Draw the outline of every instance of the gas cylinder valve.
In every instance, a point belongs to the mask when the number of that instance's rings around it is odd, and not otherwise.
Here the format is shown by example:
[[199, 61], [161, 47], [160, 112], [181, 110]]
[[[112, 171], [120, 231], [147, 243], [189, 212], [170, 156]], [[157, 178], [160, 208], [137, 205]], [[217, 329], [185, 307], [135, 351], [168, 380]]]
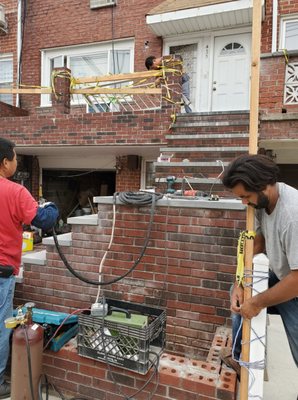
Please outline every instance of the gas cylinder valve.
[[23, 312], [22, 307], [19, 307], [17, 310], [17, 315], [14, 317], [12, 317], [5, 319], [5, 327], [9, 329], [11, 329], [15, 328], [20, 324], [26, 323], [25, 322], [26, 315]]
[[22, 306], [18, 307], [17, 310], [17, 315], [14, 317], [7, 318], [4, 322], [5, 322], [5, 327], [9, 329], [11, 329], [15, 328], [19, 325], [23, 325], [27, 322], [29, 318], [32, 319], [32, 310], [35, 306], [36, 305], [32, 302], [24, 304], [27, 310], [24, 314]]

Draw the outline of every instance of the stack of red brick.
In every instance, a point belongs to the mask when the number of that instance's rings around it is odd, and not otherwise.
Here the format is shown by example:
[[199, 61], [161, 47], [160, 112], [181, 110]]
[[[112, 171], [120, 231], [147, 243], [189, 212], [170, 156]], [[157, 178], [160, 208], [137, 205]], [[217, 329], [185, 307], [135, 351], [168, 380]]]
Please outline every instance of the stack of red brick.
[[[231, 333], [229, 328], [219, 327], [216, 332], [206, 361], [201, 361], [184, 357], [163, 353], [160, 358], [158, 379], [155, 375], [149, 385], [135, 398], [147, 400], [151, 393], [156, 389], [152, 400], [232, 400], [236, 399], [237, 378], [235, 372], [221, 364], [219, 354], [221, 347], [231, 347]], [[75, 344], [71, 343], [66, 345], [57, 353], [47, 351], [44, 357], [44, 371], [49, 377], [50, 381], [57, 385], [62, 391], [92, 399], [113, 400], [119, 400], [127, 396], [131, 396], [140, 389], [153, 373], [152, 369], [144, 376], [112, 366], [107, 366], [105, 363], [78, 356]]]

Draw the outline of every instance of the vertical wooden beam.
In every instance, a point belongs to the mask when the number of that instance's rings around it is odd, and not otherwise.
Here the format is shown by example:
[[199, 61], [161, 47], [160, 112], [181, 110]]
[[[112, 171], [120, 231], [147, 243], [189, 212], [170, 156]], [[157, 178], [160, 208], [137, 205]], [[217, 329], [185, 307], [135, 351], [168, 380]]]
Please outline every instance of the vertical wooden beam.
[[[262, 0], [253, 0], [253, 12], [252, 35], [252, 47], [251, 70], [250, 112], [249, 145], [249, 154], [257, 154], [258, 140], [259, 108], [259, 89], [260, 67], [261, 26], [262, 18]], [[250, 344], [250, 320], [243, 320], [242, 339], [243, 343], [242, 348], [242, 359], [245, 363], [249, 361]], [[240, 400], [247, 400], [248, 398], [249, 377], [247, 368], [242, 367], [241, 370], [240, 395]], [[245, 270], [252, 272], [253, 248], [253, 239], [246, 240], [245, 253]], [[247, 208], [246, 223], [246, 227], [248, 231], [254, 230], [254, 210], [251, 206]], [[244, 290], [244, 299], [251, 298], [251, 288], [246, 286]], [[251, 278], [245, 280], [245, 284], [251, 284]]]

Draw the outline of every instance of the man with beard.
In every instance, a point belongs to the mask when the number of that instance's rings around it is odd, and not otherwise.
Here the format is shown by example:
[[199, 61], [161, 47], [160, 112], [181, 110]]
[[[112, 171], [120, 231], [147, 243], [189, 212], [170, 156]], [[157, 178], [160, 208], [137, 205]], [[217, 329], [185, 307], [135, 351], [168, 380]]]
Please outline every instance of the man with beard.
[[231, 190], [234, 195], [241, 199], [243, 204], [256, 208], [256, 234], [254, 242], [254, 254], [265, 252], [269, 260], [269, 288], [265, 291], [254, 296], [244, 301], [243, 287], [235, 282], [231, 290], [231, 309], [232, 313], [234, 354], [223, 348], [221, 358], [226, 364], [235, 369], [239, 379], [240, 373], [239, 359], [241, 351], [241, 332], [237, 335], [241, 321], [241, 317], [248, 319], [255, 317], [264, 308], [268, 308], [268, 313], [281, 315], [294, 361], [298, 368], [298, 247], [297, 243], [298, 237], [298, 190], [284, 183], [277, 182], [279, 170], [276, 164], [268, 157], [261, 155], [242, 155], [234, 160], [225, 171], [222, 180], [224, 186]]

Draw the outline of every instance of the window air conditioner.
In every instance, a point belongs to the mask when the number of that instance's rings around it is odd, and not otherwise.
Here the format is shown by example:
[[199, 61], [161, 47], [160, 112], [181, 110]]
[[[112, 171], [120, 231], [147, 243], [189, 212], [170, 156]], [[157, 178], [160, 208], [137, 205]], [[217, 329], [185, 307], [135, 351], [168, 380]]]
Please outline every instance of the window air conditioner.
[[2, 34], [6, 34], [7, 32], [7, 22], [5, 16], [5, 9], [3, 4], [0, 4], [0, 35]]
[[116, 5], [116, 0], [90, 0], [90, 9], [94, 9], [104, 7], [115, 5]]

